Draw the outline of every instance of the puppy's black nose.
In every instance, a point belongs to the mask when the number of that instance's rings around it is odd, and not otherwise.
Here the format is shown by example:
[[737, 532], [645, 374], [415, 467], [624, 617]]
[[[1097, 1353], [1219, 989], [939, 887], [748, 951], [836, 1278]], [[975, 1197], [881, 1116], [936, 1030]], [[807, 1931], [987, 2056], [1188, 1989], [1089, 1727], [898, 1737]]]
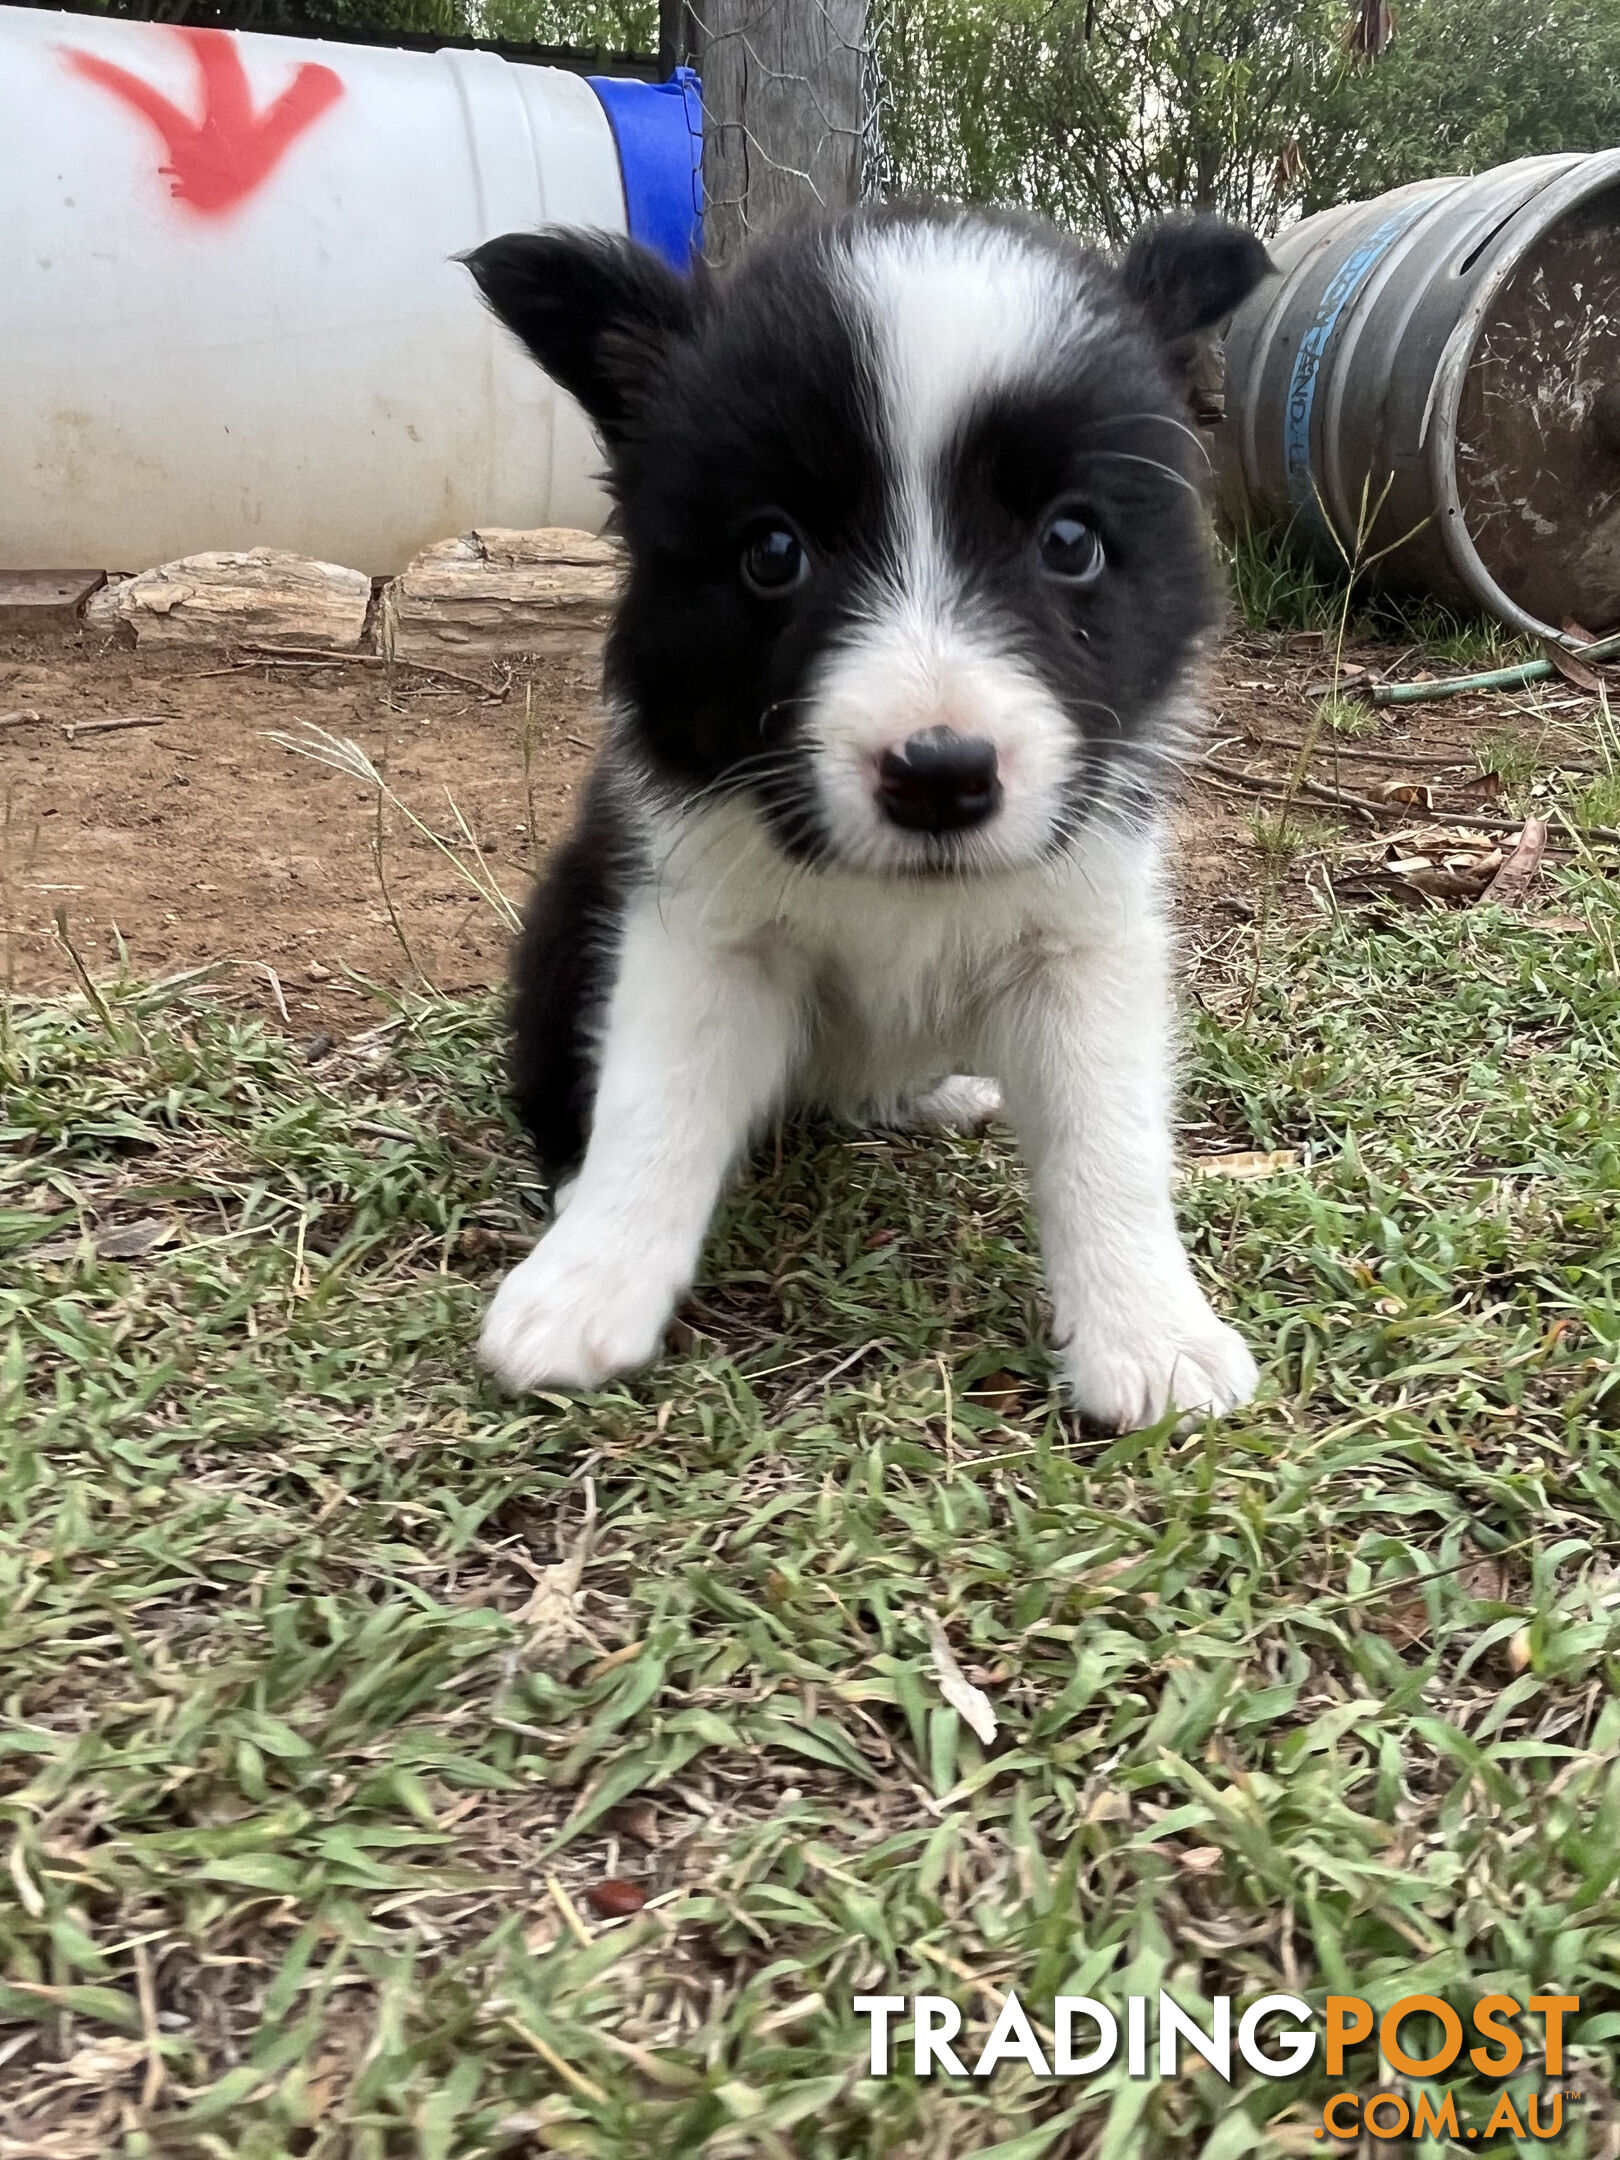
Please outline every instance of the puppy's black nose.
[[962, 736], [945, 726], [936, 726], [911, 735], [898, 750], [884, 752], [879, 767], [879, 798], [887, 818], [904, 829], [936, 834], [964, 830], [982, 824], [998, 810], [1002, 797], [994, 745], [981, 738]]

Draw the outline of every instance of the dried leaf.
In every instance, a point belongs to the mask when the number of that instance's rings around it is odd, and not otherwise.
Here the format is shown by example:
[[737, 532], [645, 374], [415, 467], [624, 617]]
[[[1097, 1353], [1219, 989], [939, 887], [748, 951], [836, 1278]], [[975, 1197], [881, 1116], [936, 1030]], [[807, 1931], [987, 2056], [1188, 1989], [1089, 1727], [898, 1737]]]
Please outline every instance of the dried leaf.
[[1268, 1151], [1239, 1151], [1195, 1157], [1188, 1160], [1185, 1167], [1190, 1173], [1223, 1177], [1241, 1181], [1256, 1181], [1299, 1167], [1302, 1159], [1300, 1149], [1294, 1148]]
[[1218, 1870], [1223, 1860], [1223, 1849], [1215, 1846], [1202, 1846], [1173, 1852], [1173, 1856], [1180, 1867], [1189, 1873], [1208, 1874]]
[[1600, 679], [1591, 667], [1571, 654], [1564, 646], [1550, 639], [1543, 639], [1542, 652], [1557, 674], [1566, 681], [1590, 695], [1596, 695], [1601, 688]]
[[1383, 800], [1422, 810], [1430, 810], [1434, 807], [1432, 791], [1425, 782], [1395, 777], [1380, 784], [1377, 792]]
[[129, 1224], [116, 1226], [95, 1236], [94, 1249], [99, 1259], [126, 1260], [139, 1258], [167, 1242], [173, 1233], [173, 1224], [161, 1218], [144, 1218]]
[[59, 2074], [76, 2085], [97, 2090], [119, 2086], [146, 2063], [148, 2048], [146, 2041], [109, 2034], [77, 2050], [60, 2065]]
[[1305, 696], [1318, 699], [1338, 695], [1365, 685], [1370, 679], [1370, 671], [1366, 666], [1353, 664], [1342, 668], [1335, 679], [1331, 678], [1314, 682], [1306, 686]]
[[650, 1846], [659, 1842], [657, 1809], [646, 1799], [636, 1799], [621, 1804], [608, 1813], [607, 1822], [611, 1829], [633, 1838], [639, 1843]]
[[1426, 1602], [1420, 1597], [1393, 1601], [1385, 1607], [1375, 1623], [1375, 1632], [1398, 1649], [1408, 1648], [1426, 1639], [1430, 1631], [1430, 1618]]
[[1493, 849], [1487, 854], [1470, 859], [1453, 858], [1442, 864], [1422, 863], [1403, 872], [1404, 882], [1427, 897], [1438, 899], [1457, 899], [1470, 902], [1477, 900], [1495, 875], [1502, 861], [1500, 850]]
[[1545, 850], [1548, 827], [1545, 818], [1527, 817], [1515, 846], [1485, 891], [1484, 897], [1505, 906], [1515, 906], [1521, 904], [1540, 869]]
[[1505, 1563], [1497, 1556], [1487, 1556], [1460, 1571], [1459, 1584], [1467, 1595], [1482, 1603], [1501, 1603], [1509, 1601], [1511, 1594], [1511, 1574]]
[[161, 1218], [144, 1218], [133, 1223], [112, 1225], [104, 1230], [88, 1230], [82, 1233], [63, 1233], [33, 1246], [28, 1257], [37, 1262], [52, 1262], [75, 1259], [88, 1248], [97, 1259], [120, 1261], [139, 1259], [169, 1241], [174, 1233], [174, 1224]]
[[1517, 1631], [1508, 1641], [1505, 1652], [1505, 1659], [1510, 1671], [1516, 1675], [1525, 1671], [1531, 1662], [1530, 1630], [1526, 1627]]
[[23, 1909], [31, 1918], [38, 1919], [43, 1917], [47, 1909], [43, 1898], [28, 1869], [20, 1838], [12, 1843], [9, 1854], [9, 1871]]
[[596, 1518], [594, 1480], [585, 1480], [586, 1512], [583, 1526], [571, 1552], [560, 1561], [534, 1572], [535, 1586], [528, 1600], [514, 1617], [517, 1626], [528, 1631], [524, 1650], [529, 1657], [550, 1655], [580, 1631], [578, 1612], [581, 1578], [592, 1549]]
[[1502, 794], [1502, 775], [1495, 771], [1475, 773], [1456, 783], [1454, 791], [1474, 800], [1494, 800]]
[[923, 1616], [930, 1640], [934, 1671], [945, 1701], [954, 1708], [986, 1747], [994, 1741], [998, 1728], [995, 1713], [987, 1696], [967, 1680], [950, 1648], [942, 1623], [931, 1610], [925, 1610]]

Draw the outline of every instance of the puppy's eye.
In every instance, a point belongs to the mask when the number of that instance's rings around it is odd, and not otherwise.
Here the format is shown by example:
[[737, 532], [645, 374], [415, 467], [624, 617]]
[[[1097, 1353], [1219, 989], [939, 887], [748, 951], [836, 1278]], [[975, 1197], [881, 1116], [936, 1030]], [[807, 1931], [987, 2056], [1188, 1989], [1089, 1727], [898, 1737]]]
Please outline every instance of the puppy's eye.
[[1041, 532], [1038, 551], [1041, 568], [1051, 578], [1073, 585], [1088, 585], [1101, 575], [1105, 560], [1101, 539], [1092, 526], [1073, 510], [1061, 509], [1050, 516]]
[[772, 522], [762, 525], [746, 538], [740, 558], [740, 575], [745, 586], [759, 598], [782, 598], [805, 583], [811, 573], [808, 553], [798, 535], [784, 523]]

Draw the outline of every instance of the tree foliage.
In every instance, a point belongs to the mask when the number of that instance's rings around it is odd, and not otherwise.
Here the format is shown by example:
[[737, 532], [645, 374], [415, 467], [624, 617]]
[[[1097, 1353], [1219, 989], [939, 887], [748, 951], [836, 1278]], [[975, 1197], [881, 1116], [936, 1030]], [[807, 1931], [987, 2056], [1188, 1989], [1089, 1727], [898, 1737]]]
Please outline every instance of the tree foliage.
[[572, 48], [586, 52], [652, 54], [658, 46], [658, 0], [76, 0], [82, 10], [133, 18], [252, 31], [270, 31], [385, 40], [389, 37], [473, 39], [498, 44]]
[[1301, 188], [1301, 207], [1316, 208], [1443, 172], [1474, 172], [1527, 155], [1620, 146], [1620, 0], [1405, 0], [1390, 49], [1376, 62], [1346, 70], [1333, 97], [1301, 129], [1312, 146]]
[[1021, 201], [1073, 226], [1117, 242], [1152, 212], [1171, 207], [1219, 208], [1251, 222], [1266, 217], [1301, 121], [1332, 94], [1341, 65], [1342, 0], [894, 0], [888, 0], [881, 45], [889, 103], [884, 128], [896, 181], [953, 198]]
[[1599, 148], [1620, 141], [1620, 0], [1401, 0], [1388, 45], [1374, 58], [1357, 48], [1364, 11], [1348, 0], [875, 0], [888, 103], [885, 128], [894, 183], [965, 200], [1019, 201], [1104, 240], [1116, 241], [1147, 217], [1170, 209], [1215, 208], [1267, 230], [1303, 211], [1441, 171], [1472, 171], [1540, 150]]
[[[1386, 28], [1390, 12], [1361, 0], [870, 0], [883, 86], [886, 180], [891, 186], [969, 201], [1021, 203], [1112, 244], [1164, 210], [1212, 207], [1268, 231], [1298, 213], [1440, 172], [1480, 170], [1522, 155], [1620, 145], [1620, 0], [1395, 0], [1392, 37], [1376, 58], [1357, 48], [1370, 15]], [[655, 52], [658, 44], [658, 0], [100, 0], [113, 11], [168, 20], [373, 36], [457, 36], [608, 52]]]

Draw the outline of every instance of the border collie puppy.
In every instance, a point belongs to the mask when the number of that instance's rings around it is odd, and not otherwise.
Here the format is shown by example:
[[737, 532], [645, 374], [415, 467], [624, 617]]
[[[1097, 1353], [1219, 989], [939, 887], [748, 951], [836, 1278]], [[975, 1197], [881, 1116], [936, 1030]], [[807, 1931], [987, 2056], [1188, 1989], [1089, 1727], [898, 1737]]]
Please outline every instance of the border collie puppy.
[[481, 1358], [508, 1388], [593, 1387], [656, 1356], [729, 1172], [764, 1126], [794, 1105], [893, 1123], [979, 1124], [1003, 1107], [1030, 1165], [1064, 1381], [1076, 1409], [1111, 1430], [1245, 1402], [1257, 1379], [1251, 1355], [1196, 1283], [1172, 1214], [1169, 957], [1158, 814], [1170, 768], [1196, 722], [1195, 665], [1216, 601], [1179, 376], [1196, 333], [1228, 316], [1270, 267], [1258, 240], [1211, 219], [1167, 222], [1139, 237], [1119, 268], [1045, 226], [1010, 215], [901, 205], [779, 231], [724, 274], [683, 276], [620, 238], [562, 230], [494, 239], [466, 259], [489, 305], [594, 422], [605, 448], [629, 570], [606, 649], [609, 737], [573, 834], [532, 901], [515, 967], [515, 1098], [559, 1195], [555, 1223], [501, 1286], [482, 1329]]

